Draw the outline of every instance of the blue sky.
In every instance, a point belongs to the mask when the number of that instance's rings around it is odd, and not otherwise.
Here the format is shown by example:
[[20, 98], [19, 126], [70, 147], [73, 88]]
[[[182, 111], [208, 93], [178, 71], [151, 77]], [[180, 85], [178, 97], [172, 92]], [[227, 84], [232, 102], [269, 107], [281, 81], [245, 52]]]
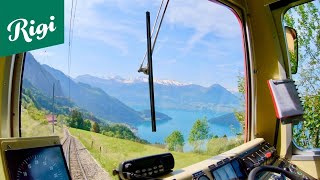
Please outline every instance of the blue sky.
[[[157, 42], [153, 56], [154, 64], [154, 75], [156, 79], [168, 79], [208, 86], [218, 83], [231, 90], [236, 90], [236, 76], [243, 71], [243, 56], [240, 26], [234, 14], [227, 8], [205, 0], [171, 0]], [[84, 0], [77, 2], [77, 8], [75, 21], [70, 74], [73, 77], [84, 74], [89, 74], [100, 77], [120, 76], [124, 78], [132, 78], [144, 75], [136, 72], [141, 63], [146, 48], [145, 11], [151, 11], [151, 24], [152, 26], [161, 1], [159, 0]], [[68, 37], [71, 0], [65, 0], [65, 44], [38, 50], [32, 52], [36, 59], [42, 63], [47, 64], [68, 74]]]

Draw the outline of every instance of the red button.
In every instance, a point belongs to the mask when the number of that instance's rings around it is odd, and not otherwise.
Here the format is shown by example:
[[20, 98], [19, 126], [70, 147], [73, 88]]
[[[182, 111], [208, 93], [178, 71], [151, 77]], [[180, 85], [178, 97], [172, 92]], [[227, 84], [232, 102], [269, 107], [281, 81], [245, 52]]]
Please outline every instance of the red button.
[[265, 155], [266, 158], [270, 158], [272, 155], [272, 153], [271, 152], [267, 152]]

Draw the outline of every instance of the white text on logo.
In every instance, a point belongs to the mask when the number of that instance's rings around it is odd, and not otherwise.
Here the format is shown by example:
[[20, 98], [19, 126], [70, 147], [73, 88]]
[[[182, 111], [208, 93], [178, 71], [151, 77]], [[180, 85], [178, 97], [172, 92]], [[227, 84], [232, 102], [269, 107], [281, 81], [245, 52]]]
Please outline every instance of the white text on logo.
[[30, 22], [31, 25], [27, 32], [28, 21], [25, 19], [20, 18], [13, 21], [7, 26], [7, 30], [10, 32], [12, 32], [12, 28], [14, 29], [14, 33], [13, 35], [9, 35], [8, 39], [11, 41], [16, 41], [19, 37], [21, 32], [26, 42], [30, 43], [34, 39], [32, 39], [36, 34], [36, 38], [39, 40], [41, 40], [47, 35], [48, 29], [50, 32], [54, 32], [56, 29], [56, 28], [53, 21], [55, 18], [54, 16], [50, 16], [51, 23], [50, 21], [49, 25], [41, 23], [36, 27], [34, 26], [35, 22], [36, 21], [32, 20]]

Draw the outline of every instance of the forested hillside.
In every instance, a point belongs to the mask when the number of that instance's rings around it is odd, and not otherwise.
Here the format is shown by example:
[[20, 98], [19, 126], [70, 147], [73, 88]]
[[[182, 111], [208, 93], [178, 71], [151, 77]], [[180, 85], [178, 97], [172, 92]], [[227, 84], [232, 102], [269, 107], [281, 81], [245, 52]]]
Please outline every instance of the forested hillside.
[[[103, 134], [108, 136], [131, 140], [138, 142], [147, 143], [147, 141], [143, 140], [136, 136], [132, 129], [128, 125], [122, 124], [110, 123], [112, 122], [107, 123], [97, 118], [91, 113], [83, 109], [78, 108], [74, 103], [70, 102], [67, 98], [61, 97], [55, 97], [54, 109], [52, 106], [53, 103], [52, 98], [47, 96], [43, 94], [37, 89], [30, 84], [26, 79], [24, 85], [22, 89], [22, 103], [21, 107], [22, 111], [22, 133], [26, 136], [50, 135], [52, 131], [52, 125], [48, 121], [47, 116], [51, 117], [52, 111], [56, 116], [57, 122], [55, 127], [60, 131], [63, 126], [67, 126]], [[32, 126], [38, 128], [38, 131], [33, 131]]]

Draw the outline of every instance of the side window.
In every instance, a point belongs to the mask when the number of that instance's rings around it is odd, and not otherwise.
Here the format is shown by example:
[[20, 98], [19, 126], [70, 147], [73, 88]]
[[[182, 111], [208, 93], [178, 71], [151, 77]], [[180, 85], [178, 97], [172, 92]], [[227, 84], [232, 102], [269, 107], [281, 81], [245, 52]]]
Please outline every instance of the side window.
[[293, 136], [295, 144], [299, 147], [308, 149], [315, 148], [320, 148], [320, 29], [320, 22], [319, 9], [320, 5], [319, 1], [314, 1], [291, 8], [286, 13], [284, 17], [284, 25], [294, 28], [296, 30], [298, 38], [298, 70], [296, 74], [292, 75], [292, 77], [296, 82], [304, 107], [304, 121], [298, 124], [293, 126]]

